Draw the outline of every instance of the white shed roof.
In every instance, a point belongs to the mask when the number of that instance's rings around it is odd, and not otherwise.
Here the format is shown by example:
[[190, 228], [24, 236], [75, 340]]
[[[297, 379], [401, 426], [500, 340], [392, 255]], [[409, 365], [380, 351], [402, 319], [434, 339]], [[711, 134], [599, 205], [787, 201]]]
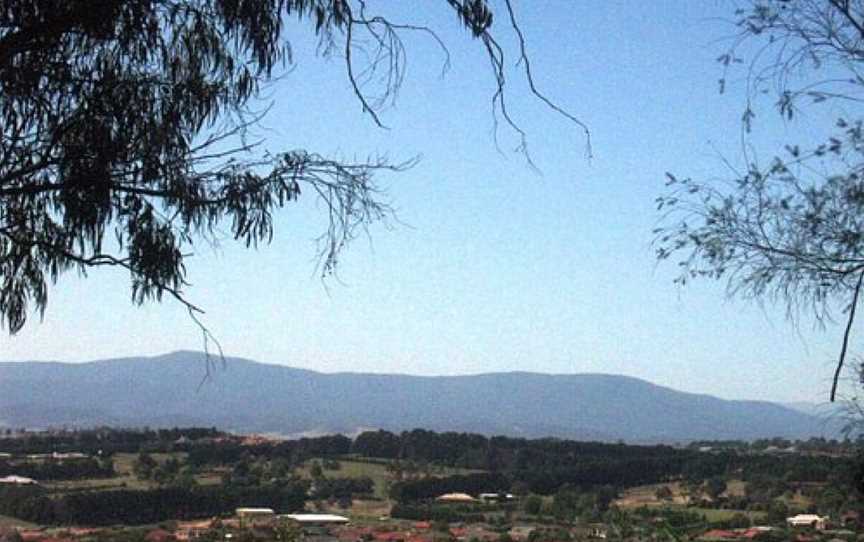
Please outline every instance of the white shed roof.
[[331, 514], [286, 514], [279, 517], [289, 518], [300, 523], [345, 523], [349, 522], [349, 518], [342, 516]]
[[236, 511], [237, 515], [244, 514], [274, 514], [274, 510], [270, 508], [257, 508], [243, 507], [241, 508], [237, 508]]
[[37, 482], [30, 478], [19, 476], [14, 475], [10, 475], [2, 478], [0, 478], [0, 483], [7, 484], [18, 484], [22, 485], [29, 484], [36, 484]]

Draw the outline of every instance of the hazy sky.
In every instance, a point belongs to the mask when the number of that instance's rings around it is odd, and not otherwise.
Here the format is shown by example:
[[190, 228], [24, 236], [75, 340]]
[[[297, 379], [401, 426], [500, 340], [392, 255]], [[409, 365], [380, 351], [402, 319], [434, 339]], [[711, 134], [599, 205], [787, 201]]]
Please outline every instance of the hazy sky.
[[[408, 12], [391, 14], [403, 22], [426, 23], [438, 30], [452, 54], [452, 70], [440, 78], [441, 53], [425, 35], [407, 36], [408, 72], [396, 105], [381, 114], [389, 130], [377, 129], [351, 94], [338, 58], [328, 62], [314, 57], [312, 42], [300, 33], [294, 41], [296, 68], [267, 93], [274, 105], [259, 132], [271, 152], [299, 148], [349, 158], [386, 153], [394, 162], [422, 154], [422, 161], [409, 172], [382, 177], [402, 222], [374, 227], [343, 254], [338, 279], [322, 282], [316, 273], [314, 239], [323, 229], [322, 213], [310, 196], [280, 216], [274, 242], [253, 252], [226, 242], [219, 248], [199, 246], [189, 263], [190, 299], [207, 310], [204, 319], [229, 355], [320, 370], [453, 374], [521, 370], [561, 373], [598, 372], [627, 374], [680, 389], [732, 398], [824, 401], [842, 332], [838, 324], [819, 330], [805, 317], [796, 328], [785, 319], [782, 308], [725, 299], [723, 284], [703, 283], [680, 289], [673, 284], [675, 264], [656, 265], [650, 243], [658, 218], [653, 200], [664, 190], [664, 172], [702, 178], [731, 177], [722, 160], [741, 163], [740, 117], [744, 102], [741, 73], [731, 79], [726, 95], [717, 93], [721, 68], [715, 61], [731, 36], [734, 4], [725, 2], [514, 0], [538, 84], [544, 92], [591, 127], [594, 159], [587, 160], [582, 132], [531, 97], [519, 79], [502, 5], [496, 33], [511, 47], [509, 100], [515, 117], [528, 134], [531, 151], [542, 175], [533, 172], [513, 149], [512, 133], [499, 132], [503, 154], [496, 150], [492, 134], [491, 96], [495, 87], [481, 46], [459, 27], [445, 2], [423, 2]], [[17, 337], [0, 336], [0, 359], [79, 361], [201, 348], [201, 336], [182, 308], [172, 301], [136, 308], [129, 301], [129, 278], [120, 271], [98, 271], [84, 281], [69, 273], [52, 291], [43, 323], [35, 316]], [[758, 112], [757, 147], [767, 160], [777, 142], [797, 141], [820, 133], [821, 115], [784, 125], [767, 102]]]

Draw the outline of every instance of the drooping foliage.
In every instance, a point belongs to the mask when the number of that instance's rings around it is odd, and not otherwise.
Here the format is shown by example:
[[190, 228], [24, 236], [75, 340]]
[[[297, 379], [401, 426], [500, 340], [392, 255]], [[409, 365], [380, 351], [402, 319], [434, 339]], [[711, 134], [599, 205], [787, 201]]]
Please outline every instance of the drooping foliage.
[[[259, 117], [254, 108], [259, 93], [292, 59], [286, 21], [298, 20], [320, 39], [322, 53], [340, 57], [355, 95], [374, 122], [381, 124], [377, 113], [402, 83], [405, 54], [399, 32], [424, 31], [438, 38], [430, 28], [396, 24], [368, 11], [367, 2], [341, 0], [0, 0], [0, 309], [3, 324], [13, 333], [22, 328], [32, 307], [45, 311], [49, 283], [73, 267], [82, 272], [96, 266], [118, 266], [130, 272], [132, 299], [137, 303], [173, 295], [193, 313], [199, 310], [184, 297], [186, 255], [221, 228], [249, 247], [273, 238], [273, 214], [306, 192], [322, 199], [329, 224], [321, 239], [322, 270], [332, 272], [341, 249], [370, 223], [387, 217], [391, 210], [375, 182], [375, 171], [405, 169], [410, 163], [392, 164], [380, 159], [348, 164], [303, 149], [264, 153], [242, 136]], [[515, 130], [504, 101], [504, 50], [489, 32], [494, 18], [486, 0], [446, 0], [425, 7], [449, 9], [488, 52], [498, 91], [492, 99]], [[365, 85], [384, 80], [374, 100]], [[509, 1], [506, 5], [514, 29], [518, 30]]]
[[746, 166], [726, 181], [706, 181], [668, 174], [668, 192], [657, 199], [664, 223], [656, 231], [656, 246], [658, 259], [677, 258], [681, 271], [677, 280], [682, 284], [699, 277], [727, 280], [729, 294], [784, 303], [793, 317], [802, 312], [825, 320], [836, 308], [846, 312], [846, 326], [830, 397], [834, 401], [864, 276], [864, 146], [860, 94], [864, 84], [858, 70], [864, 54], [864, 3], [859, 0], [755, 0], [736, 12], [737, 34], [729, 51], [718, 58], [724, 69], [720, 92], [726, 89], [726, 73], [738, 66], [745, 66], [747, 99], [742, 119], [745, 135], [756, 120], [755, 105], [763, 95], [774, 95], [779, 115], [792, 122], [803, 107], [819, 108], [823, 102], [842, 102], [845, 117], [836, 120], [836, 131], [822, 143], [804, 146], [793, 140], [771, 160], [761, 162], [751, 153], [745, 153]]

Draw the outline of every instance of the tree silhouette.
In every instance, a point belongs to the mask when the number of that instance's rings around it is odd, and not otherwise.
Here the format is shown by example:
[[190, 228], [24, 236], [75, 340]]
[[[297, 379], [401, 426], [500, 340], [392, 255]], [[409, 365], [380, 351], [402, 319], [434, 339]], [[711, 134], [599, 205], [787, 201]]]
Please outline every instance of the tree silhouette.
[[864, 3], [859, 0], [828, 0], [806, 1], [758, 0], [737, 11], [737, 34], [729, 51], [718, 58], [725, 71], [720, 83], [721, 93], [725, 88], [725, 72], [740, 64], [746, 67], [747, 102], [741, 119], [747, 133], [756, 119], [753, 103], [758, 95], [775, 94], [778, 111], [787, 121], [795, 118], [801, 108], [834, 101], [842, 103], [849, 117], [837, 119], [835, 135], [807, 150], [792, 142], [765, 166], [748, 153], [746, 169], [725, 182], [695, 180], [667, 174], [669, 191], [657, 199], [664, 223], [656, 231], [656, 254], [661, 260], [676, 256], [682, 269], [677, 281], [682, 284], [697, 278], [726, 279], [730, 295], [783, 302], [792, 318], [804, 311], [823, 321], [840, 305], [846, 313], [846, 324], [829, 399], [834, 400], [848, 347], [864, 275], [864, 120], [860, 107], [864, 80], [859, 73], [864, 54]]
[[[370, 11], [372, 3], [361, 0], [0, 0], [0, 301], [0, 321], [13, 334], [23, 327], [32, 308], [45, 313], [49, 285], [65, 272], [113, 265], [130, 274], [132, 300], [137, 304], [170, 296], [184, 304], [193, 318], [202, 311], [185, 297], [186, 277], [185, 259], [198, 244], [212, 242], [214, 231], [226, 225], [235, 240], [249, 247], [272, 240], [274, 214], [307, 193], [322, 200], [329, 225], [319, 240], [323, 274], [332, 273], [342, 249], [370, 224], [393, 213], [376, 182], [376, 173], [404, 171], [412, 164], [375, 159], [358, 163], [339, 161], [305, 149], [268, 153], [244, 137], [262, 114], [252, 108], [260, 93], [292, 59], [285, 23], [289, 16], [307, 24], [318, 40], [321, 54], [341, 59], [354, 95], [374, 124], [381, 125], [379, 113], [402, 85], [406, 53], [400, 36], [407, 32], [426, 33], [444, 47], [432, 28], [397, 23]], [[492, 33], [493, 12], [485, 0], [441, 0], [435, 5], [450, 10], [487, 53], [496, 85], [492, 98], [498, 117], [521, 138], [520, 150], [527, 155], [526, 138], [506, 106], [505, 50]], [[583, 124], [542, 95], [534, 84], [523, 36], [509, 0], [505, 0], [503, 20], [515, 35], [522, 73], [537, 98], [584, 129]]]

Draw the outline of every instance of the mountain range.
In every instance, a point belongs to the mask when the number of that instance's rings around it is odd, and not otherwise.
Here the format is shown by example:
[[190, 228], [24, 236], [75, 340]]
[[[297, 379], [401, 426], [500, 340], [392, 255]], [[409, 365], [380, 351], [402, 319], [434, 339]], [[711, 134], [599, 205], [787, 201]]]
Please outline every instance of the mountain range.
[[682, 392], [630, 377], [601, 374], [554, 375], [523, 372], [427, 377], [392, 374], [335, 373], [330, 374], [230, 357], [207, 372], [202, 352], [177, 352], [157, 357], [112, 359], [85, 363], [23, 362], [0, 362], [0, 426], [28, 428], [114, 426], [132, 427], [211, 426], [230, 431], [292, 435], [342, 432], [348, 434], [372, 427], [396, 431], [415, 428], [530, 437], [554, 437], [590, 440], [641, 442], [673, 442], [706, 439], [806, 438], [812, 436], [836, 436], [841, 420], [817, 416], [771, 402], [725, 400], [707, 395]]

